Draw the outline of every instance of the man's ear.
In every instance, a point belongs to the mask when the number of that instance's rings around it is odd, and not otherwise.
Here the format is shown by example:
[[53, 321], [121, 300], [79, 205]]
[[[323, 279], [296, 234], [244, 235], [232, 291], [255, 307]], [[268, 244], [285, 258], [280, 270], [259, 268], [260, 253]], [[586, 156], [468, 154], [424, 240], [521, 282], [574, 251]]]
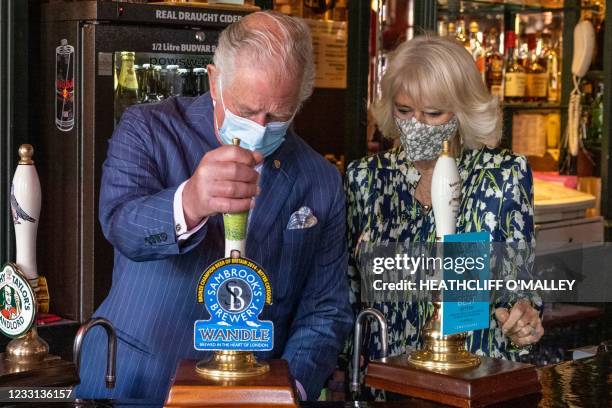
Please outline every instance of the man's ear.
[[208, 64], [207, 67], [208, 79], [209, 83], [209, 87], [211, 95], [211, 98], [217, 102], [217, 81], [219, 73], [215, 66], [211, 64]]

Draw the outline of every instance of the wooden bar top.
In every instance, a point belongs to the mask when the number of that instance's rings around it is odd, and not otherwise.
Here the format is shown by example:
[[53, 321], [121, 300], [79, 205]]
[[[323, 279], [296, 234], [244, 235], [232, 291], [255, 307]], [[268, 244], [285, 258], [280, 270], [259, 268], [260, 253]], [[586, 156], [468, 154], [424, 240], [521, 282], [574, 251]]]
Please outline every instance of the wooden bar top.
[[[592, 357], [578, 360], [568, 361], [538, 369], [542, 392], [535, 398], [521, 398], [496, 406], [527, 408], [542, 408], [572, 406], [581, 407], [606, 408], [612, 406], [612, 353], [602, 353]], [[302, 402], [298, 405], [303, 408], [398, 408], [402, 407], [429, 408], [443, 407], [444, 405], [418, 399], [408, 399], [403, 401], [387, 402], [356, 402], [352, 401], [338, 402]], [[156, 406], [160, 405], [159, 401], [126, 399], [113, 401], [103, 400], [87, 401], [87, 407], [96, 407], [101, 408], [135, 406], [133, 407]], [[78, 406], [73, 403], [60, 403], [52, 405], [57, 408]], [[23, 403], [19, 407], [38, 407], [41, 405]]]

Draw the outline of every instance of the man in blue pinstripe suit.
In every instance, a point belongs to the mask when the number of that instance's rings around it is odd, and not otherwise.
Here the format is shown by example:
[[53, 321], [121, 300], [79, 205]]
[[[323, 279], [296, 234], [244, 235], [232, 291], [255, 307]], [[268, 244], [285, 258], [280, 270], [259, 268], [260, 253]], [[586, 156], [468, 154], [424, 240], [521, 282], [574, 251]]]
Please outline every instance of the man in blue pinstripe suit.
[[[94, 315], [109, 318], [118, 333], [117, 384], [113, 390], [104, 388], [106, 340], [102, 329], [94, 328], [84, 341], [78, 396], [93, 398], [149, 398], [162, 405], [178, 360], [185, 358], [202, 359], [207, 354], [193, 350], [193, 321], [209, 317], [203, 306], [196, 303], [196, 286], [203, 269], [225, 254], [222, 213], [251, 209], [248, 225], [246, 255], [263, 266], [273, 287], [273, 304], [265, 309], [260, 318], [274, 322], [274, 351], [257, 353], [259, 358], [286, 358], [302, 397], [315, 400], [336, 362], [337, 356], [352, 325], [346, 278], [345, 205], [340, 176], [336, 169], [287, 128], [303, 101], [312, 93], [314, 74], [311, 40], [307, 26], [298, 20], [269, 11], [249, 15], [226, 29], [220, 37], [213, 66], [209, 66], [211, 92], [197, 98], [172, 98], [162, 103], [132, 107], [125, 112], [111, 140], [103, 171], [100, 202], [100, 219], [106, 238], [116, 247], [112, 290]], [[240, 137], [245, 148], [228, 145], [232, 137]]]

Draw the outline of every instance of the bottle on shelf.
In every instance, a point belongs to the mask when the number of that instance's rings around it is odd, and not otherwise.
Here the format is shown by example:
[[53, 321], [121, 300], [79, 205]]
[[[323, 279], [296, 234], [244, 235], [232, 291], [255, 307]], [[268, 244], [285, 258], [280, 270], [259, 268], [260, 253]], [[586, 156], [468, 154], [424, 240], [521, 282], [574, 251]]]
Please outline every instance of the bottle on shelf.
[[167, 65], [166, 67], [165, 82], [166, 84], [164, 88], [166, 88], [168, 97], [180, 95], [180, 91], [178, 88], [178, 72], [179, 66], [173, 64], [171, 65]]
[[114, 97], [114, 112], [115, 124], [118, 123], [125, 109], [126, 109], [130, 106], [139, 102], [138, 91], [138, 82], [134, 68], [135, 52], [121, 52], [121, 69], [117, 86]]
[[144, 90], [144, 94], [141, 99], [143, 103], [150, 103], [155, 102], [159, 100], [158, 95], [158, 86], [159, 80], [158, 76], [161, 70], [157, 70], [154, 65], [148, 64], [143, 64], [143, 68], [145, 69], [144, 77], [145, 79]]
[[448, 35], [448, 25], [445, 19], [441, 17], [438, 18], [437, 26], [437, 30], [438, 36], [443, 37], [447, 37]]
[[455, 39], [457, 35], [456, 28], [457, 27], [456, 22], [450, 21], [449, 20], [447, 27], [447, 34], [446, 34], [448, 38]]
[[499, 51], [499, 48], [497, 40], [497, 30], [491, 30], [487, 37], [488, 46], [485, 55], [485, 75], [486, 83], [491, 95], [496, 96], [501, 100], [503, 99], [503, 77], [504, 59], [502, 55]]
[[[154, 77], [156, 93], [155, 94], [157, 101], [164, 99], [166, 92], [164, 85], [165, 74], [161, 65], [153, 65], [154, 73]], [[156, 102], [153, 99], [152, 102]]]
[[469, 36], [468, 40], [469, 42], [470, 52], [482, 77], [483, 81], [485, 81], [485, 53], [484, 48], [481, 42], [478, 38], [479, 30], [479, 26], [476, 21], [472, 21], [469, 26]]
[[547, 79], [548, 82], [547, 87], [547, 101], [553, 103], [557, 103], [560, 101], [561, 91], [561, 83], [560, 79], [561, 77], [559, 59], [559, 54], [554, 43], [552, 34], [548, 32], [544, 32], [543, 35], [544, 46], [543, 55], [546, 61]]
[[516, 48], [517, 56], [517, 60], [520, 65], [526, 68], [529, 60], [528, 41], [528, 34], [525, 34], [518, 36], [518, 43]]
[[333, 8], [333, 20], [336, 21], [348, 21], [348, 7], [347, 0], [336, 0], [335, 4]]
[[535, 34], [528, 34], [528, 45], [529, 53], [528, 62], [526, 65], [526, 100], [533, 102], [542, 102], [547, 100], [548, 76], [546, 68], [541, 65], [537, 50], [537, 40]]
[[519, 64], [515, 50], [516, 44], [516, 33], [513, 31], [507, 31], [505, 38], [506, 60], [504, 78], [504, 100], [512, 102], [522, 101], [525, 97], [526, 77], [525, 69]]
[[206, 93], [209, 89], [209, 85], [208, 76], [206, 68], [200, 67], [196, 68], [193, 68], [194, 84], [195, 95], [200, 95]]
[[459, 41], [470, 53], [470, 41], [468, 35], [466, 35], [466, 28], [465, 21], [463, 17], [458, 17], [457, 21], [456, 32], [456, 40]]
[[138, 84], [138, 88], [139, 102], [142, 102], [143, 97], [144, 98], [146, 86], [146, 70], [145, 66], [149, 64], [144, 64], [142, 65], [134, 65], [134, 69], [136, 76]]
[[178, 68], [178, 80], [180, 84], [180, 88], [176, 90], [180, 95], [185, 96], [193, 96], [197, 94], [194, 91], [192, 74], [189, 69], [185, 68]]

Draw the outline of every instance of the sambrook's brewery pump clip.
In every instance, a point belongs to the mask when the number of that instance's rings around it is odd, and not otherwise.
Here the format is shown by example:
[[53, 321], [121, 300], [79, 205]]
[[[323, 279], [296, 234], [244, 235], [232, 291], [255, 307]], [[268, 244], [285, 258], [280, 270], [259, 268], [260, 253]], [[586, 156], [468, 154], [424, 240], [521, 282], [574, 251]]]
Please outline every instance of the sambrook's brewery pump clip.
[[[281, 407], [297, 407], [297, 400], [286, 360], [257, 361], [252, 351], [269, 351], [273, 349], [274, 330], [272, 321], [259, 320], [260, 312], [272, 303], [272, 288], [263, 268], [253, 261], [245, 257], [248, 212], [223, 214], [225, 237], [225, 257], [214, 262], [203, 272], [196, 289], [197, 302], [204, 305], [210, 316], [209, 320], [198, 320], [194, 322], [194, 349], [201, 351], [213, 351], [212, 357], [198, 362], [185, 360], [179, 362], [165, 405], [169, 407], [192, 406], [244, 406], [246, 399], [252, 404], [265, 406], [273, 400]], [[233, 145], [240, 145], [240, 139], [233, 139]]]

